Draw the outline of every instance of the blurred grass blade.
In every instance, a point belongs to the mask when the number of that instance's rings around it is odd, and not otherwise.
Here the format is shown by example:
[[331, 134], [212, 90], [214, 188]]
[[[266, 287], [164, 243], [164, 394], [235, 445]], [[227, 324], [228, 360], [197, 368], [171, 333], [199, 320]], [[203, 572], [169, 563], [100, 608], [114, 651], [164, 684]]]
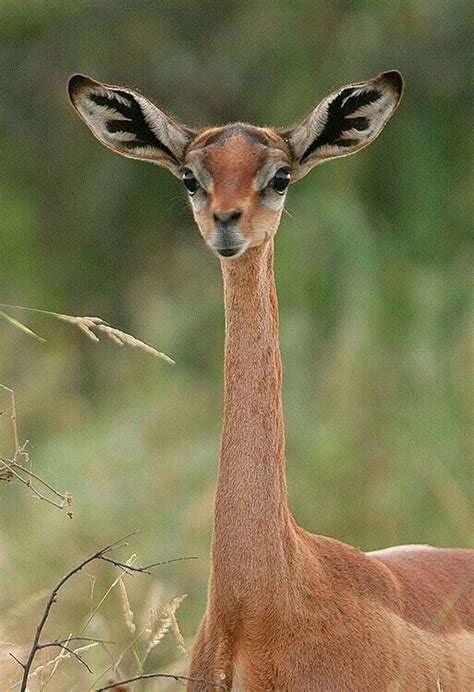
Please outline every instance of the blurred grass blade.
[[35, 333], [35, 332], [15, 318], [0, 310], [0, 317], [2, 317], [12, 325], [30, 336], [31, 336], [42, 342], [46, 342], [47, 340]]

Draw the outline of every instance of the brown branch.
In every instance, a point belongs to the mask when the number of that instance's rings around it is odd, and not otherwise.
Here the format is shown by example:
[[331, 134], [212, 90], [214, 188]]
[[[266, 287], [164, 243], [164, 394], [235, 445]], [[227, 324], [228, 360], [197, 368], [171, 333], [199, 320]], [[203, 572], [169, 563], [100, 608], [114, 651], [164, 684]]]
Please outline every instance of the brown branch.
[[197, 556], [192, 556], [175, 558], [168, 560], [162, 561], [139, 567], [134, 567], [126, 563], [121, 562], [113, 559], [109, 557], [101, 556], [100, 555], [99, 559], [110, 563], [128, 572], [139, 572], [147, 574], [151, 574], [150, 570], [158, 566], [178, 561], [187, 560], [191, 560], [198, 559]]
[[98, 559], [108, 562], [121, 569], [132, 577], [133, 572], [139, 572], [147, 574], [151, 574], [151, 572], [147, 571], [145, 567], [133, 567], [126, 563], [109, 558], [101, 555]]
[[196, 556], [186, 556], [184, 557], [179, 557], [153, 563], [144, 566], [144, 569], [149, 570], [155, 568], [155, 567], [179, 561], [188, 560], [194, 560], [199, 558]]
[[[120, 539], [102, 548], [82, 561], [63, 576], [50, 593], [42, 616], [37, 626], [33, 642], [26, 662], [24, 663], [15, 658], [24, 671], [21, 685], [20, 692], [26, 692], [31, 667], [36, 654], [40, 649], [49, 646], [58, 646], [62, 648], [66, 648], [62, 642], [51, 642], [48, 644], [41, 644], [40, 639], [52, 606], [56, 601], [57, 595], [62, 586], [73, 576], [84, 568], [88, 564], [97, 559], [101, 559], [105, 555], [112, 551], [128, 545], [127, 540], [135, 535], [138, 531], [134, 531]], [[71, 653], [78, 657], [73, 650], [66, 649]], [[86, 663], [80, 659], [86, 666], [90, 670]]]
[[187, 676], [167, 673], [152, 673], [150, 674], [143, 674], [115, 682], [97, 689], [95, 692], [103, 692], [107, 690], [113, 689], [119, 685], [123, 685], [132, 682], [151, 679], [164, 678], [173, 679], [177, 681], [184, 680], [182, 681], [194, 682], [204, 684], [210, 688], [225, 690], [223, 692], [228, 692], [227, 688], [225, 685], [200, 678], [191, 677]]
[[[150, 574], [150, 569], [159, 565], [186, 559], [196, 559], [195, 557], [185, 558], [178, 558], [150, 564], [143, 567], [134, 567], [124, 562], [107, 557], [110, 552], [128, 546], [128, 540], [136, 535], [137, 531], [133, 531], [120, 539], [102, 548], [82, 561], [63, 576], [50, 593], [43, 613], [37, 627], [32, 645], [25, 664], [12, 654], [10, 654], [23, 669], [20, 692], [26, 692], [31, 668], [36, 654], [41, 649], [56, 647], [66, 651], [72, 655], [86, 667], [88, 671], [93, 672], [81, 656], [73, 649], [68, 646], [71, 641], [90, 641], [100, 643], [114, 643], [103, 640], [79, 636], [66, 639], [41, 643], [40, 639], [52, 606], [56, 602], [58, 593], [64, 584], [87, 565], [95, 560], [104, 560], [125, 571], [138, 572]], [[189, 679], [180, 676], [165, 674], [157, 674], [153, 677], [171, 677], [177, 679]], [[226, 690], [222, 685], [217, 685], [203, 681], [202, 682]]]
[[[91, 637], [77, 636], [72, 637], [62, 640], [56, 640], [51, 644], [62, 644], [73, 641], [90, 642], [104, 644], [116, 644], [116, 642], [109, 640], [100, 639]], [[41, 645], [44, 647], [45, 645]]]
[[9, 654], [24, 670], [25, 666], [12, 652], [11, 652]]
[[[4, 466], [0, 471], [0, 480], [10, 481], [13, 477], [28, 487], [37, 498], [48, 503], [57, 508], [63, 509], [67, 506], [71, 506], [72, 502], [72, 497], [67, 491], [63, 494], [56, 490], [40, 477], [13, 459], [7, 459], [0, 456], [0, 464]], [[31, 478], [35, 479], [39, 483], [44, 486], [56, 496], [61, 499], [60, 503], [54, 500], [41, 493], [32, 483]], [[25, 452], [23, 454], [26, 458], [28, 464], [30, 462], [29, 455]], [[26, 480], [18, 471], [24, 472], [28, 477]]]

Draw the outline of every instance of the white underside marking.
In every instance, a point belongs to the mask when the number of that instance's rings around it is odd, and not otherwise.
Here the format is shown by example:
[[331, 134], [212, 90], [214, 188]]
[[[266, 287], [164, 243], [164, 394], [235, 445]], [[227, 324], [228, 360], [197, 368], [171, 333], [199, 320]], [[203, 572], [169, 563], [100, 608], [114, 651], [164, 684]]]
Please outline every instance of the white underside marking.
[[432, 546], [424, 544], [409, 544], [403, 545], [390, 547], [383, 549], [368, 552], [367, 554], [371, 555], [375, 555], [386, 554], [392, 552], [401, 552], [417, 550], [437, 550]]

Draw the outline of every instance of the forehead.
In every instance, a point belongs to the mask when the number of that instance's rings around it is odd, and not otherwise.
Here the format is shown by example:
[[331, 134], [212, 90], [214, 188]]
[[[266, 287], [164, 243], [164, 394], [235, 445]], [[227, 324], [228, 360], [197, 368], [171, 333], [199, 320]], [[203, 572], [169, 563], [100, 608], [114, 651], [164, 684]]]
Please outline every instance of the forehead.
[[277, 161], [282, 165], [289, 160], [289, 148], [285, 141], [274, 131], [241, 123], [235, 123], [223, 127], [210, 129], [198, 135], [191, 146], [187, 158], [190, 162], [203, 167], [217, 181], [236, 177], [252, 179], [255, 175], [269, 159]]
[[287, 149], [287, 145], [281, 137], [274, 131], [268, 128], [262, 128], [244, 123], [237, 122], [225, 126], [208, 129], [198, 135], [193, 143], [193, 148], [203, 148], [212, 145], [217, 147], [221, 147], [234, 138], [239, 137], [245, 140], [249, 145], [278, 146]]

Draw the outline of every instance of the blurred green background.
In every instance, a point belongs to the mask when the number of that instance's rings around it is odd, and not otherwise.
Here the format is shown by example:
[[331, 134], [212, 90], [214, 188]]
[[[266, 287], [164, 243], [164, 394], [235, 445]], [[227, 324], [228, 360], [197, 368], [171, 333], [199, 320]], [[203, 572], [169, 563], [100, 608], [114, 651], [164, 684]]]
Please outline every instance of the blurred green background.
[[[34, 498], [18, 483], [0, 485], [0, 639], [17, 644], [0, 646], [0, 675], [5, 689], [20, 676], [7, 652], [23, 657], [33, 634], [41, 602], [28, 600], [92, 551], [130, 531], [141, 529], [128, 552], [138, 552], [140, 563], [192, 554], [200, 559], [161, 567], [153, 578], [140, 575], [125, 581], [135, 613], [185, 592], [189, 596], [176, 614], [189, 647], [205, 605], [222, 402], [223, 305], [219, 263], [204, 246], [187, 208], [185, 191], [166, 170], [113, 155], [94, 140], [67, 103], [66, 81], [77, 70], [107, 82], [135, 87], [189, 126], [216, 125], [233, 119], [280, 126], [292, 125], [334, 88], [397, 67], [405, 75], [406, 89], [402, 105], [380, 138], [362, 153], [318, 168], [291, 189], [276, 244], [276, 271], [280, 305], [290, 505], [299, 524], [366, 549], [413, 542], [441, 545], [472, 545], [474, 391], [473, 249], [469, 226], [473, 203], [466, 135], [471, 129], [469, 2], [420, 0], [227, 2], [143, 0], [35, 0], [2, 0], [0, 7], [0, 196], [0, 301], [78, 315], [98, 315], [173, 356], [176, 367], [106, 341], [94, 344], [68, 325], [25, 313], [10, 312], [49, 339], [43, 345], [0, 321], [0, 381], [16, 390], [22, 440], [29, 438], [35, 471], [74, 497], [74, 520]], [[86, 655], [96, 674], [92, 677], [76, 662], [65, 662], [46, 689], [85, 690], [129, 643], [117, 594], [112, 592], [87, 632], [117, 641], [118, 649], [98, 647]], [[50, 638], [81, 630], [89, 612], [91, 576], [79, 575], [62, 594], [48, 628]], [[149, 656], [146, 670], [186, 670], [186, 662], [169, 635]], [[111, 566], [87, 568], [97, 578], [95, 602], [117, 575]], [[0, 455], [11, 456], [14, 447], [7, 413], [0, 417]], [[134, 673], [137, 661], [127, 653], [120, 672]], [[153, 682], [145, 689], [168, 689], [163, 682]], [[1, 394], [0, 410], [9, 407], [9, 397]]]

